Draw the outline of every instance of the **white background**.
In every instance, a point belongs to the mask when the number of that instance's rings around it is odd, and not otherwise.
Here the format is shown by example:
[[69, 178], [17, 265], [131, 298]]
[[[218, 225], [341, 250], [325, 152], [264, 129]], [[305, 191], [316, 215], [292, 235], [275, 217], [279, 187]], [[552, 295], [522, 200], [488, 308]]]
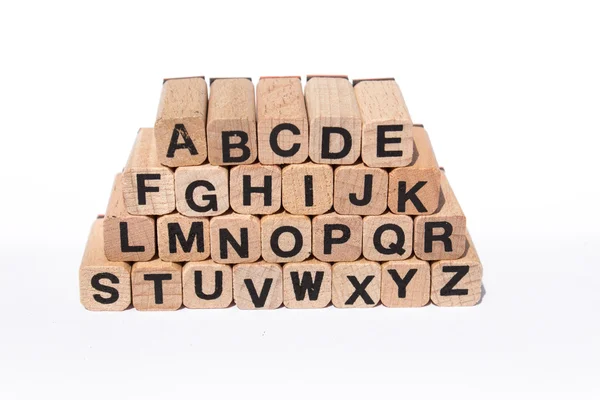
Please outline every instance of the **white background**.
[[[598, 163], [600, 91], [599, 11], [593, 2], [415, 2], [370, 2], [300, 2], [185, 3], [115, 2], [3, 2], [0, 6], [0, 135], [1, 188], [0, 205], [0, 398], [120, 399], [239, 398], [508, 398], [599, 398], [599, 268]], [[90, 313], [79, 304], [77, 271], [89, 229], [96, 215], [104, 212], [114, 175], [123, 167], [139, 127], [153, 125], [163, 78], [189, 75], [231, 76], [296, 75], [315, 73], [348, 74], [353, 78], [396, 76], [415, 122], [424, 124], [468, 219], [468, 225], [484, 265], [485, 298], [476, 308], [376, 309], [249, 312], [233, 309], [210, 311]]]

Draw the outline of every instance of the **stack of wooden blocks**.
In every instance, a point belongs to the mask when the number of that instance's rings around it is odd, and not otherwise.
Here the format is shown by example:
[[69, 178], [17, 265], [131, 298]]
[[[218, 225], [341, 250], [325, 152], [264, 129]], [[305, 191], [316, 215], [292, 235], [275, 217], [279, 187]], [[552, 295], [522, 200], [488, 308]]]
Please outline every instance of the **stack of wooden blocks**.
[[343, 308], [376, 306], [379, 302], [388, 307], [421, 307], [431, 302], [440, 306], [474, 306], [481, 298], [482, 268], [467, 229], [465, 216], [434, 154], [428, 135], [421, 125], [413, 125], [399, 87], [393, 79], [350, 80], [342, 76], [308, 76], [304, 91], [299, 77], [261, 77], [256, 90], [250, 78], [219, 78], [210, 80], [210, 101], [205, 77], [165, 79], [155, 127], [140, 129], [125, 169], [116, 178], [105, 216], [100, 216], [93, 225], [80, 269], [81, 303], [89, 310], [124, 310], [131, 306], [139, 310], [176, 310], [182, 308], [227, 308], [234, 302], [241, 309], [320, 308], [332, 305]]

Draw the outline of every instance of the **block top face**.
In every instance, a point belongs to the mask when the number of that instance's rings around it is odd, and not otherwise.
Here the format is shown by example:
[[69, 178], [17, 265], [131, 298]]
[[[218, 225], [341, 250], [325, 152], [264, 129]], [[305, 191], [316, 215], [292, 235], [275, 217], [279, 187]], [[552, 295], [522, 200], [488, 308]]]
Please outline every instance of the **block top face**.
[[105, 215], [107, 217], [126, 217], [130, 215], [127, 212], [125, 203], [124, 203], [122, 183], [122, 174], [120, 173], [116, 175], [114, 182], [112, 190], [107, 207]]
[[254, 85], [250, 80], [243, 78], [232, 78], [230, 79], [217, 79], [211, 85], [211, 93], [209, 103], [208, 113], [209, 125], [215, 120], [222, 119], [230, 120], [233, 119], [245, 119], [255, 122], [255, 104]]
[[414, 144], [413, 159], [407, 168], [412, 168], [419, 169], [428, 168], [439, 169], [438, 163], [427, 131], [421, 126], [414, 126], [412, 131]]
[[154, 128], [140, 128], [137, 135], [135, 142], [124, 170], [124, 172], [138, 170], [142, 170], [150, 168], [156, 168], [167, 171], [171, 171], [166, 167], [162, 166], [158, 158], [156, 150], [156, 144], [154, 136]]
[[291, 119], [294, 120], [299, 120], [307, 119], [307, 113], [300, 79], [292, 77], [270, 77], [260, 79], [257, 85], [257, 118], [259, 122], [266, 119], [285, 120]]
[[398, 85], [394, 80], [367, 80], [358, 82], [354, 87], [355, 93], [362, 117], [364, 125], [368, 126], [391, 122], [412, 126], [412, 121], [402, 94]]
[[205, 121], [207, 112], [208, 92], [206, 81], [200, 77], [195, 77], [191, 78], [169, 79], [164, 82], [157, 113], [157, 121], [186, 118], [197, 118]]

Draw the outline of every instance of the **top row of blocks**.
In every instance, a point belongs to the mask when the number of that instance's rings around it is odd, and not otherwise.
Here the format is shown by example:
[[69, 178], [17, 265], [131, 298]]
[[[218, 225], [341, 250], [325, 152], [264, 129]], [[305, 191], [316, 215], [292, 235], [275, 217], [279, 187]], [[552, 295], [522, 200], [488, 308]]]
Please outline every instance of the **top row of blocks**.
[[204, 77], [165, 79], [158, 109], [155, 131], [157, 154], [162, 165], [172, 167], [200, 165], [207, 160], [213, 165], [230, 165], [251, 164], [258, 158], [261, 164], [297, 164], [306, 161], [308, 157], [315, 163], [343, 165], [354, 164], [362, 155], [362, 162], [371, 167], [401, 167], [409, 165], [413, 158], [412, 122], [399, 87], [393, 79], [379, 79], [354, 81], [354, 87], [346, 77], [309, 77], [303, 93], [300, 77], [275, 77], [261, 78], [257, 84], [256, 102], [253, 82], [246, 78], [222, 78], [211, 80], [209, 102], [207, 85]]

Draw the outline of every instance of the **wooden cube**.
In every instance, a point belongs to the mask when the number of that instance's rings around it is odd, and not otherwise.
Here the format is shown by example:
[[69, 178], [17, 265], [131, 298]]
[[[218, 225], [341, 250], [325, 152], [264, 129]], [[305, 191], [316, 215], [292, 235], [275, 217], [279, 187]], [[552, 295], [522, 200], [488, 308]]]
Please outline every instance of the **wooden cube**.
[[334, 189], [334, 208], [336, 212], [340, 214], [363, 215], [379, 215], [387, 210], [388, 174], [384, 169], [366, 167], [363, 163], [350, 166], [343, 166], [335, 168]]
[[261, 255], [261, 241], [260, 220], [255, 216], [230, 213], [225, 215], [214, 217], [210, 220], [211, 255], [213, 260], [217, 262], [226, 264], [245, 263], [249, 263], [257, 261]]
[[309, 136], [307, 115], [300, 77], [261, 77], [257, 85], [257, 123], [258, 145], [258, 158], [261, 164], [294, 164], [304, 162], [308, 156], [308, 146]]
[[333, 205], [333, 168], [328, 165], [309, 163], [285, 166], [282, 171], [282, 203], [285, 210], [292, 214], [307, 215], [317, 215], [322, 214], [330, 210]]
[[198, 165], [202, 164], [207, 158], [206, 131], [206, 122], [208, 99], [208, 91], [204, 77], [168, 79], [164, 81], [154, 129], [158, 158], [162, 164], [171, 167]]
[[389, 186], [388, 203], [390, 211], [397, 214], [418, 215], [432, 214], [437, 211], [440, 201], [440, 179], [441, 173], [427, 133], [421, 125], [415, 125], [413, 129], [413, 136], [415, 148], [413, 155], [413, 162], [407, 167], [393, 169], [389, 174]]
[[312, 240], [313, 256], [322, 261], [332, 262], [343, 261], [355, 261], [360, 257], [362, 250], [362, 218], [358, 216], [342, 215], [333, 212], [327, 214], [315, 216], [312, 221], [313, 242]]
[[422, 215], [415, 217], [414, 224], [414, 251], [416, 256], [423, 260], [440, 260], [457, 259], [463, 256], [465, 251], [466, 239], [466, 219], [462, 210], [447, 180], [445, 173], [441, 173], [441, 191], [442, 197], [440, 209], [436, 214], [428, 215]]
[[164, 261], [178, 262], [195, 261], [201, 261], [207, 259], [210, 255], [210, 232], [209, 219], [200, 217], [189, 217], [176, 213], [172, 213], [158, 218], [157, 223], [158, 249], [160, 259]]
[[283, 300], [285, 307], [298, 309], [301, 308], [324, 308], [331, 302], [331, 294], [332, 276], [330, 264], [313, 259], [307, 261], [288, 263], [283, 266]]
[[152, 128], [140, 128], [137, 137], [122, 176], [123, 194], [127, 212], [134, 215], [163, 215], [172, 212], [175, 208], [174, 175], [170, 168], [161, 165], [157, 156], [154, 133]]
[[249, 264], [238, 264], [233, 267], [233, 280], [234, 296], [235, 302], [238, 308], [246, 310], [261, 309], [276, 309], [281, 306], [283, 300], [282, 269], [278, 264], [261, 262]]
[[355, 81], [354, 89], [362, 117], [362, 162], [371, 167], [398, 167], [405, 166], [411, 163], [413, 156], [413, 145], [412, 132], [413, 124], [399, 87], [393, 78], [392, 79]]
[[251, 164], [257, 159], [257, 143], [254, 86], [250, 79], [242, 78], [222, 79], [211, 80], [210, 95], [208, 110], [207, 128], [208, 158], [210, 163], [214, 165], [224, 165]]
[[403, 260], [408, 258], [412, 255], [413, 235], [413, 220], [410, 216], [387, 213], [379, 216], [368, 216], [363, 218], [363, 254], [366, 259], [374, 261]]
[[361, 151], [361, 115], [352, 86], [347, 78], [333, 77], [309, 77], [305, 87], [305, 97], [309, 123], [309, 153], [311, 160], [316, 163], [333, 164], [353, 164], [359, 158]]
[[379, 263], [363, 259], [353, 262], [341, 262], [337, 263], [332, 266], [332, 302], [335, 307], [342, 308], [364, 308], [375, 307], [378, 303], [380, 299], [381, 281], [381, 267]]
[[467, 249], [466, 254], [462, 258], [454, 260], [445, 260], [432, 263], [431, 272], [431, 299], [433, 303], [439, 306], [471, 306], [476, 305], [480, 301], [482, 293], [482, 266], [470, 236], [467, 232]]
[[431, 276], [430, 265], [427, 261], [423, 261], [413, 256], [407, 260], [399, 261], [389, 261], [382, 264], [381, 299], [382, 303], [387, 307], [421, 307], [428, 304], [430, 296]]
[[212, 261], [187, 262], [183, 268], [183, 303], [185, 307], [193, 309], [208, 309], [227, 308], [232, 304], [233, 298], [233, 276], [231, 266], [216, 263]]
[[311, 253], [312, 238], [311, 234], [312, 230], [310, 218], [306, 216], [289, 214], [284, 212], [272, 215], [265, 216], [261, 219], [262, 255], [264, 261], [281, 263], [286, 262], [299, 262], [308, 258]]
[[115, 179], [105, 216], [103, 225], [104, 249], [106, 258], [111, 261], [147, 261], [153, 258], [156, 252], [156, 248], [155, 221], [153, 217], [146, 216], [132, 215], [127, 212], [123, 197], [122, 182], [122, 177], [119, 173]]
[[146, 311], [177, 310], [182, 306], [182, 267], [178, 264], [155, 259], [147, 262], [138, 262], [134, 264], [131, 272], [133, 303], [134, 307], [138, 310]]
[[231, 207], [235, 212], [243, 214], [271, 214], [277, 212], [281, 207], [281, 170], [278, 166], [272, 165], [253, 164], [251, 165], [242, 165], [231, 168], [230, 175], [230, 203]]
[[228, 172], [227, 168], [209, 165], [201, 165], [203, 166], [183, 167], [177, 168], [175, 175], [175, 187], [177, 211], [182, 214], [190, 217], [199, 216], [212, 216], [222, 214], [229, 209], [229, 193]]
[[103, 228], [104, 218], [99, 218], [93, 224], [90, 232], [85, 250], [79, 270], [80, 298], [81, 304], [89, 311], [121, 311], [127, 309], [131, 303], [131, 266], [124, 262], [113, 262], [106, 259], [104, 248]]

